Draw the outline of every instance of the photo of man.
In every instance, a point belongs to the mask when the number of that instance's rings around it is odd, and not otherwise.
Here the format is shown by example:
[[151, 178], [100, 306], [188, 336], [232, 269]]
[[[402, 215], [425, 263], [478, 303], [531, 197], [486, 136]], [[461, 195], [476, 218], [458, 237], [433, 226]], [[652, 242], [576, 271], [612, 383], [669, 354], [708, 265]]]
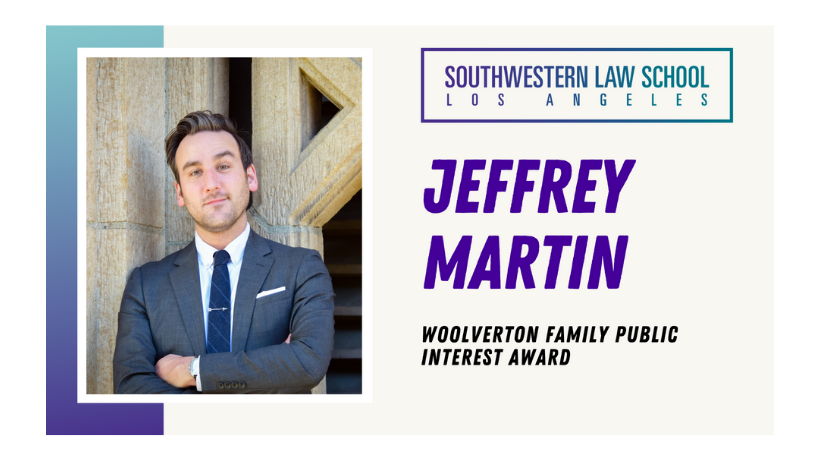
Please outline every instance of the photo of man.
[[175, 58], [89, 58], [87, 63], [86, 266], [86, 390], [88, 394], [294, 393], [361, 394], [361, 315], [361, 59], [344, 57]]
[[157, 262], [150, 263], [134, 270], [123, 295], [114, 361], [114, 380], [116, 393], [234, 392], [261, 393], [307, 392], [321, 381], [328, 367], [333, 346], [333, 288], [327, 271], [317, 251], [290, 247], [263, 238], [251, 230], [245, 213], [250, 207], [250, 192], [259, 188], [251, 153], [228, 118], [206, 111], [190, 113], [178, 123], [166, 140], [167, 163], [174, 173], [178, 204], [188, 210], [196, 225], [195, 242]]

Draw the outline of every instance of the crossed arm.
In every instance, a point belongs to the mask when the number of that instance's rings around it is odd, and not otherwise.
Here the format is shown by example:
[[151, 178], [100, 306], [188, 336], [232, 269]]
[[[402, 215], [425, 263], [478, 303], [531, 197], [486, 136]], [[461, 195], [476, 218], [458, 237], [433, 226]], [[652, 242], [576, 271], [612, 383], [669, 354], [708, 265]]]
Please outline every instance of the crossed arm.
[[[200, 358], [200, 379], [203, 392], [297, 392], [308, 390], [320, 382], [327, 370], [333, 345], [333, 298], [331, 280], [317, 252], [313, 251], [299, 264], [290, 322], [290, 335], [285, 343], [251, 350], [228, 353], [203, 354]], [[119, 315], [119, 326], [114, 362], [114, 383], [116, 393], [196, 393], [196, 383], [189, 370], [192, 357], [173, 354], [159, 357], [151, 331], [149, 314], [145, 302], [141, 270], [136, 268], [126, 287]], [[241, 381], [245, 383], [244, 388], [219, 389], [217, 384], [222, 381]], [[176, 333], [188, 336], [180, 324]]]
[[[159, 360], [155, 366], [156, 375], [165, 382], [177, 388], [183, 388], [195, 386], [196, 382], [195, 377], [190, 373], [191, 363], [195, 357], [190, 355], [185, 357], [174, 354], [169, 354]], [[292, 335], [289, 335], [284, 343], [289, 345]]]

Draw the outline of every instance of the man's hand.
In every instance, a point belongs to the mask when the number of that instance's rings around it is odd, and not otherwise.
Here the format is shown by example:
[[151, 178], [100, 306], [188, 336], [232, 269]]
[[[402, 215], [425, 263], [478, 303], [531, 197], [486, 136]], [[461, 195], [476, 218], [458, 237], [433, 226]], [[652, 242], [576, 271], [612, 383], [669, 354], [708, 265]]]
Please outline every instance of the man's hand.
[[183, 388], [196, 385], [196, 380], [190, 373], [190, 364], [194, 357], [192, 356], [184, 357], [173, 354], [169, 354], [159, 360], [155, 366], [155, 371], [158, 376], [167, 383], [179, 388]]

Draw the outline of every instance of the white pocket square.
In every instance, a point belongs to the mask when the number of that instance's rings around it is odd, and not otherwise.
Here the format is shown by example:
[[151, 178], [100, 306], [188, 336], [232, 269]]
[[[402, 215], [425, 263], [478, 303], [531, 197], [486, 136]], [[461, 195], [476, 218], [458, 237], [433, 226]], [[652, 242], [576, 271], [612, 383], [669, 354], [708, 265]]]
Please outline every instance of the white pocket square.
[[284, 286], [275, 289], [259, 292], [256, 297], [257, 299], [263, 297], [280, 292], [285, 291], [286, 288]]

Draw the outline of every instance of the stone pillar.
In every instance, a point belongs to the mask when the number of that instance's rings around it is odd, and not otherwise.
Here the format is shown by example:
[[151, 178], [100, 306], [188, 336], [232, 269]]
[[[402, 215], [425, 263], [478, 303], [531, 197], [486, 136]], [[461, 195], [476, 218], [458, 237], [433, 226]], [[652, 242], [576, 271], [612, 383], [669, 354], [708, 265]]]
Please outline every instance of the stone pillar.
[[[254, 195], [254, 205], [249, 214], [251, 227], [264, 237], [289, 245], [315, 249], [323, 254], [321, 227], [362, 187], [361, 147], [361, 106], [362, 78], [360, 62], [349, 58], [254, 58], [252, 73], [253, 99], [253, 152], [260, 188]], [[322, 94], [340, 110], [330, 122], [319, 131], [318, 120]], [[312, 392], [325, 393], [325, 381]]]
[[86, 388], [88, 393], [113, 393], [112, 362], [117, 330], [117, 316], [124, 287], [132, 268], [160, 258], [164, 255], [164, 201], [162, 192], [165, 179], [164, 153], [165, 103], [165, 58], [132, 59], [110, 58], [90, 58], [87, 63], [87, 209], [86, 213], [87, 249], [87, 371]]
[[[167, 118], [162, 136], [163, 142], [165, 137], [181, 118], [193, 111], [208, 110], [228, 116], [229, 90], [229, 58], [167, 58]], [[185, 208], [177, 206], [173, 172], [166, 166], [165, 188], [166, 192], [165, 209], [166, 232], [165, 253], [167, 255], [181, 249], [194, 239], [194, 222]]]

